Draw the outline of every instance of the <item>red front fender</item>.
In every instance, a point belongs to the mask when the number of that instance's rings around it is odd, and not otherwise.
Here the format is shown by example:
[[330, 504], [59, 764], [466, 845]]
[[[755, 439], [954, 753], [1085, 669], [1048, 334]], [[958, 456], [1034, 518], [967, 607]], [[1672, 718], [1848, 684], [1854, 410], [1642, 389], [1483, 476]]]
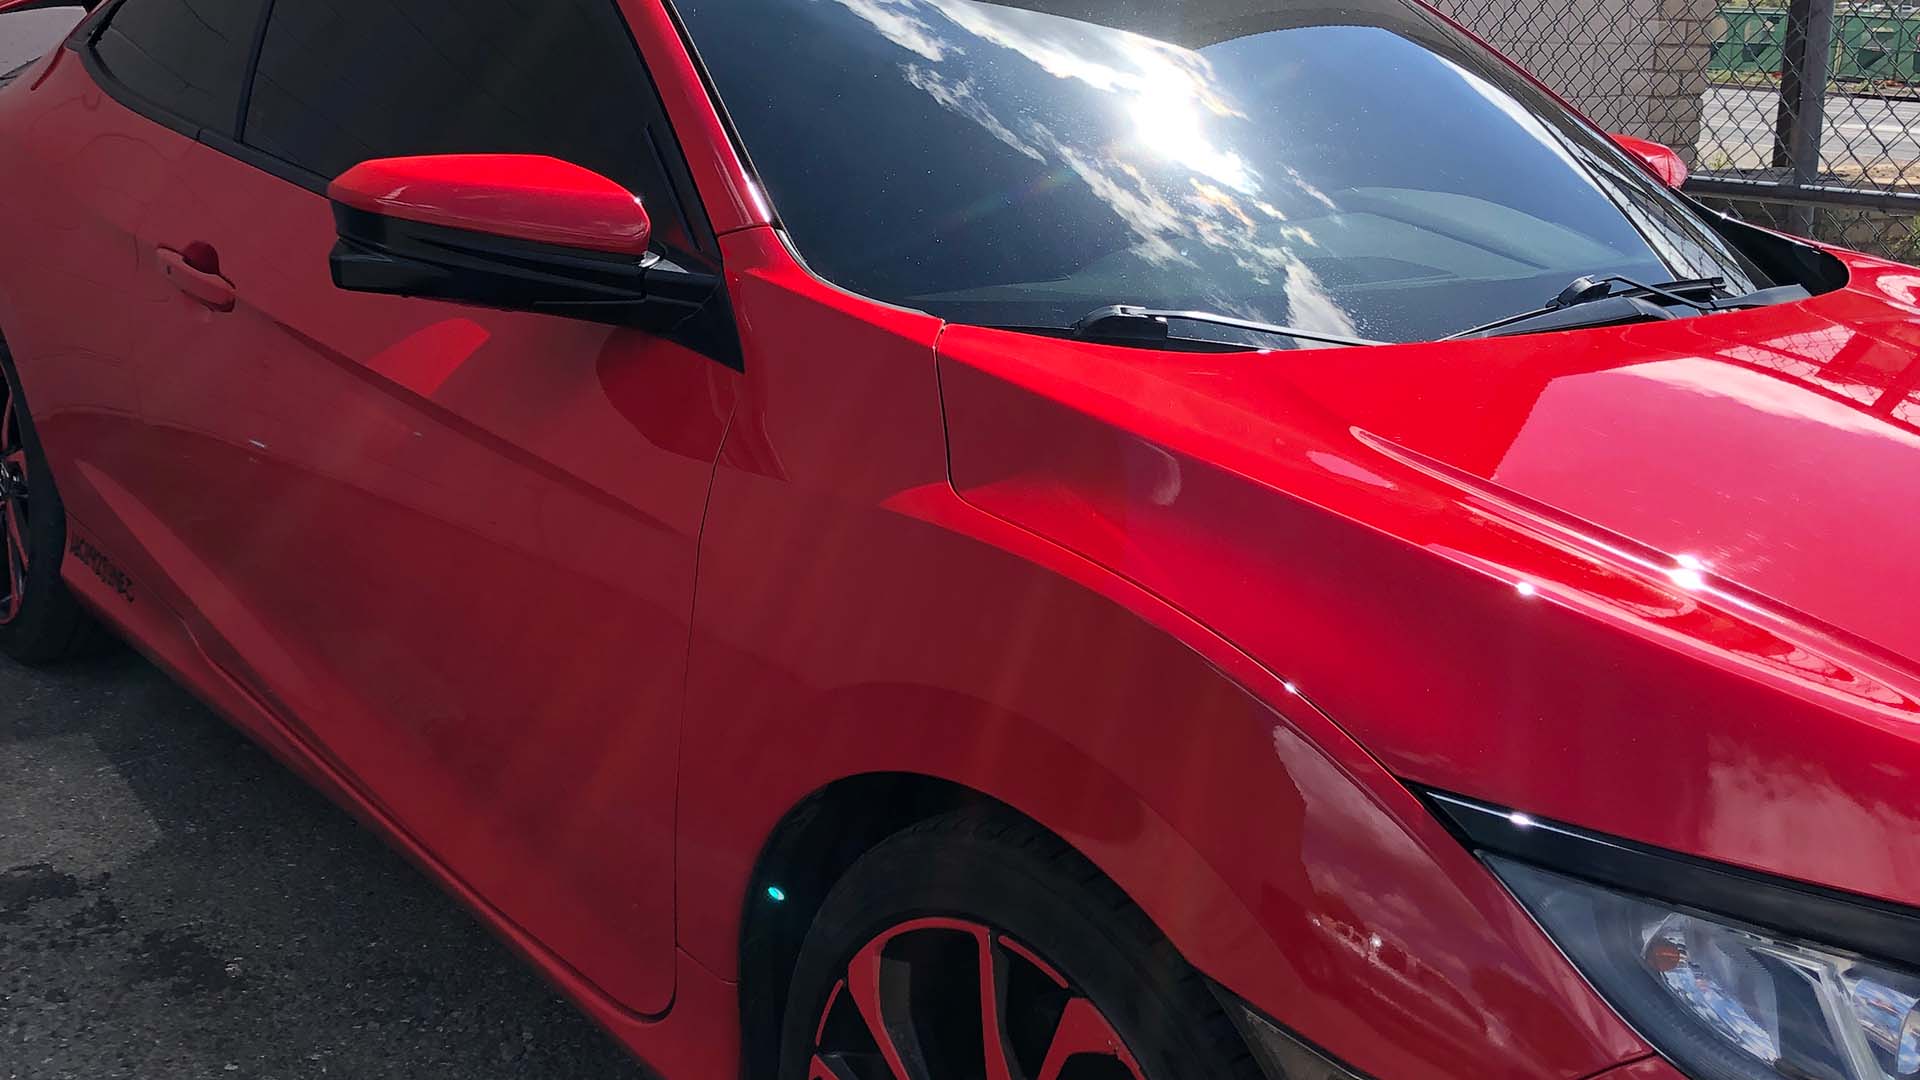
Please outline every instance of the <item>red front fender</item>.
[[[779, 524], [790, 489], [766, 478], [721, 477], [709, 525], [681, 775], [678, 903], [681, 945], [715, 972], [737, 972], [739, 923], [763, 842], [785, 813], [815, 790], [848, 776], [877, 772], [921, 774], [964, 786], [1008, 805], [1062, 836], [1116, 880], [1200, 970], [1371, 1075], [1569, 1077], [1588, 1074], [1645, 1051], [1477, 862], [1380, 766], [1273, 677], [1148, 595], [964, 504], [943, 484], [904, 494], [848, 529], [825, 530], [799, 517]], [[755, 531], [729, 540], [734, 511], [751, 503]], [[835, 606], [804, 604], [797, 595], [819, 589], [841, 597]]]

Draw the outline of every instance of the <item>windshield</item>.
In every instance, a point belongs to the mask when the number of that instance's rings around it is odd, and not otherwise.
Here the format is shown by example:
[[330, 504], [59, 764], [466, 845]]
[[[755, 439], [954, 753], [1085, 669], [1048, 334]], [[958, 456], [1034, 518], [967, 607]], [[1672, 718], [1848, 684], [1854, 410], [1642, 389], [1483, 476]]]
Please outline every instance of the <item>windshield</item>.
[[815, 272], [854, 292], [965, 323], [1064, 327], [1106, 303], [1204, 311], [1393, 343], [1433, 339], [1543, 304], [1581, 274], [1623, 275], [1648, 281], [1721, 276], [1736, 293], [1767, 284], [1683, 201], [1656, 183], [1619, 151], [1470, 40], [1408, 2], [1377, 0], [1335, 7], [1241, 1], [1031, 0], [1018, 6], [969, 0], [680, 0], [681, 14], [795, 248]]

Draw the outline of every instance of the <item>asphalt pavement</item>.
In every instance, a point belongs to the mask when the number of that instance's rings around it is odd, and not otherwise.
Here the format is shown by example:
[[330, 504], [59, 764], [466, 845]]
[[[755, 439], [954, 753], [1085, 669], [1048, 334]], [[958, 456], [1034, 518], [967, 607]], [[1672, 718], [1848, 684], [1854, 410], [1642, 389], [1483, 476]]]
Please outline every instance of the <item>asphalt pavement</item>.
[[126, 651], [46, 673], [0, 661], [0, 1080], [230, 1078], [505, 1078], [622, 1080], [643, 1075], [618, 1047], [411, 865], [141, 659]]

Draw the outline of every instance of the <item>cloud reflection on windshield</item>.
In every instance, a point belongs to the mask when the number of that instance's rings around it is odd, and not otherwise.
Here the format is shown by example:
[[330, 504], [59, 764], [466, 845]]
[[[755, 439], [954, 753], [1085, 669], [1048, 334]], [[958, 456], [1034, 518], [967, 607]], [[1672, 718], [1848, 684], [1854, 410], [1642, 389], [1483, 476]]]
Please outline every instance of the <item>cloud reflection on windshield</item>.
[[[996, 140], [1030, 159], [1055, 166], [1103, 202], [1139, 238], [1130, 255], [1155, 266], [1184, 265], [1195, 269], [1223, 257], [1264, 285], [1278, 284], [1288, 311], [1262, 312], [1257, 300], [1219, 294], [1212, 298], [1219, 309], [1264, 321], [1281, 321], [1328, 332], [1359, 336], [1359, 327], [1326, 290], [1300, 253], [1316, 246], [1311, 232], [1290, 223], [1264, 189], [1272, 181], [1333, 212], [1338, 204], [1290, 167], [1270, 182], [1218, 138], [1218, 127], [1247, 119], [1220, 87], [1208, 58], [1190, 49], [1090, 23], [972, 0], [832, 0], [920, 60], [900, 63], [902, 78], [943, 107], [973, 122]], [[1109, 95], [1130, 123], [1132, 138], [1100, 143], [1060, 136], [1073, 116], [999, 115], [973, 81], [994, 71], [977, 49], [1007, 49], [1056, 79], [1069, 80]], [[958, 56], [968, 56], [966, 77], [945, 74], [937, 65]]]
[[908, 82], [926, 93], [944, 107], [973, 121], [1006, 145], [1029, 158], [1043, 162], [1047, 159], [1042, 152], [1024, 141], [997, 118], [988, 105], [975, 94], [973, 81], [969, 80], [950, 81], [939, 73], [916, 64], [906, 64], [901, 66]]
[[931, 61], [939, 63], [945, 56], [949, 48], [937, 38], [932, 27], [910, 12], [918, 6], [915, 0], [834, 0], [872, 26], [890, 41]]

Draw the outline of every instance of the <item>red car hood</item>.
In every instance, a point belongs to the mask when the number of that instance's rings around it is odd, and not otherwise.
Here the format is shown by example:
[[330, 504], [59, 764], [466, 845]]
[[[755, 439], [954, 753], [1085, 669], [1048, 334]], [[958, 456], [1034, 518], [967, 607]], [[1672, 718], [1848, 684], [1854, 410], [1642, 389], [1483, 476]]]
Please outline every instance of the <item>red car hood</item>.
[[1658, 845], [1892, 899], [1920, 902], [1920, 633], [1920, 271], [1860, 259], [1848, 287], [1804, 303], [1641, 326], [1464, 343], [1226, 357], [1142, 353], [950, 327], [940, 347], [956, 488], [978, 506], [1025, 525], [1153, 590], [1288, 679], [1402, 778]]
[[[1413, 357], [1373, 376], [1394, 383], [1395, 393], [1358, 385], [1325, 366], [1296, 380], [1319, 402], [1378, 439], [1457, 469], [1499, 490], [1663, 553], [1683, 570], [1697, 568], [1769, 602], [1767, 607], [1821, 631], [1861, 637], [1913, 665], [1920, 663], [1920, 321], [1910, 307], [1855, 291], [1788, 310], [1727, 319], [1698, 319], [1654, 332], [1617, 334], [1580, 349], [1546, 337], [1501, 357], [1464, 356], [1440, 365]], [[1903, 273], [1894, 283], [1904, 295], [1920, 278]]]

